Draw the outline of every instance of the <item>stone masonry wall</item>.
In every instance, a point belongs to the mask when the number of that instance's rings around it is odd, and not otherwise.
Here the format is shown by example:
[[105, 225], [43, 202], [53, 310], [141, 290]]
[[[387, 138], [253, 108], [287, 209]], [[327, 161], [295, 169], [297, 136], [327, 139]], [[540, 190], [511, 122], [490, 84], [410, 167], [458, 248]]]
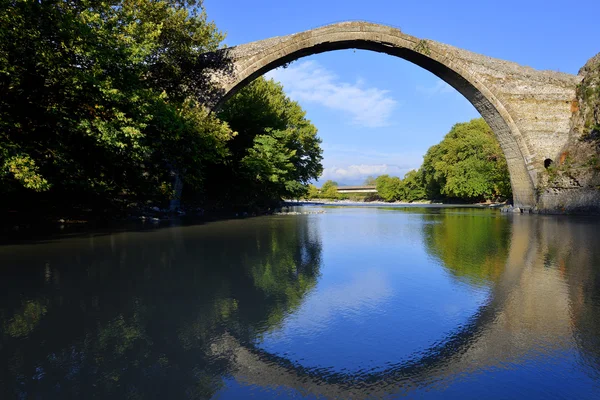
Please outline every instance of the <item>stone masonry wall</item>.
[[539, 212], [554, 213], [589, 213], [600, 214], [600, 53], [587, 62], [578, 74], [582, 79], [577, 88], [577, 100], [574, 104], [569, 137], [557, 158], [553, 159], [553, 163], [541, 177], [538, 189], [540, 193], [538, 206]]

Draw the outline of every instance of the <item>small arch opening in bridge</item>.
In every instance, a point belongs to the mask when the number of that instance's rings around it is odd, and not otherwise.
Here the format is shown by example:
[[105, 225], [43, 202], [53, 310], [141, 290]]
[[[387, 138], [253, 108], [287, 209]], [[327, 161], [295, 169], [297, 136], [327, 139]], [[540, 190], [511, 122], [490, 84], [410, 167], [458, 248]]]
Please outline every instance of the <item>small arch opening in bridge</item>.
[[549, 168], [553, 165], [553, 160], [549, 158], [546, 158], [544, 161], [544, 168], [548, 169]]

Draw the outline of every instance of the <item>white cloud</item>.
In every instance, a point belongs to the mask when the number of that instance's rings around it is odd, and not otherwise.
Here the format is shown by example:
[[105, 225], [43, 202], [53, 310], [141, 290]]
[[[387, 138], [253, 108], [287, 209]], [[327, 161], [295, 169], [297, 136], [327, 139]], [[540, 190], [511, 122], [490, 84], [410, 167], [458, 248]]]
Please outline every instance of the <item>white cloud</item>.
[[376, 309], [378, 305], [390, 299], [394, 294], [389, 282], [389, 278], [381, 272], [370, 267], [365, 271], [356, 274], [347, 282], [329, 287], [325, 290], [316, 291], [309, 294], [305, 299], [301, 307], [286, 319], [282, 328], [275, 332], [268, 334], [270, 338], [287, 340], [290, 331], [297, 335], [307, 334], [314, 335], [315, 331], [326, 330], [331, 321], [332, 315], [344, 314], [346, 318], [362, 318], [361, 310], [368, 309]]
[[314, 61], [305, 61], [298, 64], [293, 64], [289, 67], [273, 70], [266, 74], [266, 78], [272, 78], [282, 83], [289, 96], [295, 100], [316, 103], [332, 109], [342, 111], [351, 115], [353, 124], [371, 128], [386, 126], [390, 124], [392, 112], [399, 103], [389, 95], [389, 91], [367, 86], [361, 78], [354, 83], [341, 82], [339, 77]]
[[318, 182], [323, 182], [327, 180], [333, 180], [345, 184], [361, 184], [368, 176], [372, 176], [376, 177], [380, 175], [388, 174], [389, 175], [403, 177], [406, 172], [413, 168], [407, 166], [403, 166], [383, 164], [360, 164], [341, 167], [325, 167], [323, 173]]
[[324, 166], [324, 172], [317, 182], [322, 183], [330, 179], [336, 181], [341, 184], [362, 184], [368, 176], [376, 176], [384, 174], [402, 177], [410, 170], [419, 168], [422, 162], [424, 150], [418, 150], [406, 152], [384, 152], [343, 145], [331, 145], [323, 142], [322, 146], [325, 155]]

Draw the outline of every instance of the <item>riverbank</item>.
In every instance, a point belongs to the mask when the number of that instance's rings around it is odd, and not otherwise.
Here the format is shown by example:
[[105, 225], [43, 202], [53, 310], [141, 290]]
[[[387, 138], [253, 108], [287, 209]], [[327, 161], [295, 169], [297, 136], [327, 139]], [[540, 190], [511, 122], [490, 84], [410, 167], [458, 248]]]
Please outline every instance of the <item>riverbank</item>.
[[29, 212], [6, 210], [0, 214], [0, 243], [30, 239], [36, 237], [60, 236], [90, 232], [105, 231], [109, 232], [135, 230], [143, 230], [175, 225], [189, 225], [202, 224], [222, 220], [247, 218], [274, 214], [281, 210], [282, 204], [268, 208], [224, 209], [206, 209], [194, 205], [181, 207], [177, 212], [172, 212], [168, 209], [155, 206], [134, 206], [102, 213], [84, 212], [80, 210], [64, 211], [58, 211], [53, 210], [46, 212], [42, 209], [33, 209]]
[[399, 201], [394, 202], [376, 201], [364, 201], [342, 200], [284, 200], [284, 206], [299, 206], [322, 205], [341, 205], [364, 206], [408, 206], [412, 207], [425, 206], [436, 206], [440, 207], [447, 206], [470, 207], [475, 207], [500, 208], [508, 205], [506, 202], [496, 203], [492, 202], [488, 203], [453, 203], [430, 201], [403, 202]]

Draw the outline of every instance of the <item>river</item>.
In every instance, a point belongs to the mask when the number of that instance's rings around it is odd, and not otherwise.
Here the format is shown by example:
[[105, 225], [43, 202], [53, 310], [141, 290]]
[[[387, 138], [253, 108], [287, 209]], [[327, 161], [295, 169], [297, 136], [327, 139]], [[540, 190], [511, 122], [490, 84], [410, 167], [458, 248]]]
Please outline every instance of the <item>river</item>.
[[43, 237], [0, 245], [0, 399], [155, 399], [424, 398], [429, 399], [600, 398], [600, 222], [599, 218], [503, 214], [496, 210], [454, 207], [316, 207], [298, 207], [300, 212], [326, 211], [322, 214], [282, 215], [219, 221], [202, 224], [162, 226], [142, 225], [120, 232], [102, 231]]

